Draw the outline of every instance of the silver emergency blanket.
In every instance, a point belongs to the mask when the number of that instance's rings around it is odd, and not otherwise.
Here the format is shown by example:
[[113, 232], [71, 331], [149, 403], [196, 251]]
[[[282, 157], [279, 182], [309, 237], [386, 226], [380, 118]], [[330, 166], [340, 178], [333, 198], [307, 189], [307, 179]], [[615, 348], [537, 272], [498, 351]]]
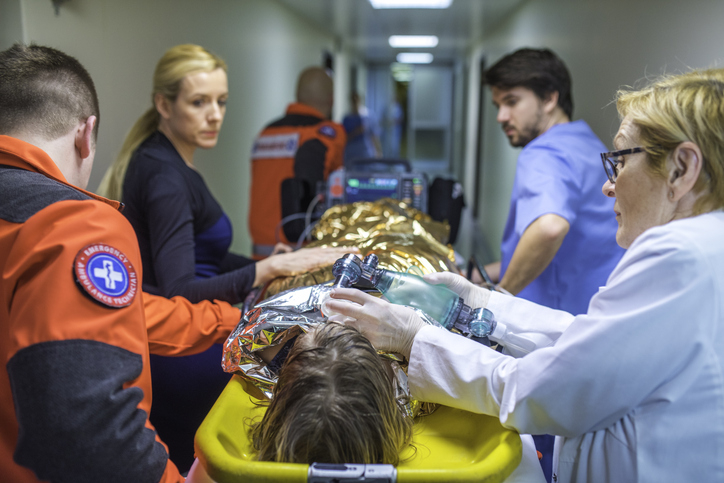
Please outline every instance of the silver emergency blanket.
[[[225, 342], [222, 363], [224, 371], [237, 374], [249, 380], [270, 399], [278, 376], [258, 354], [266, 348], [283, 345], [298, 335], [307, 332], [316, 325], [327, 323], [327, 319], [319, 308], [332, 287], [332, 281], [328, 283], [290, 289], [260, 303], [246, 313], [238, 325]], [[434, 405], [417, 401], [410, 398], [406, 374], [401, 366], [402, 360], [398, 355], [391, 353], [379, 353], [388, 359], [394, 374], [397, 400], [404, 403], [404, 411], [412, 417], [432, 412]], [[423, 313], [417, 312], [427, 323], [438, 324]]]
[[[429, 216], [397, 200], [382, 199], [375, 202], [360, 202], [335, 206], [327, 210], [311, 233], [312, 242], [306, 246], [346, 246], [359, 248], [361, 258], [374, 252], [379, 259], [379, 268], [403, 272], [415, 270], [419, 275], [446, 270], [457, 271], [453, 249], [446, 244], [450, 226], [433, 220]], [[252, 292], [244, 303], [245, 315], [225, 343], [222, 365], [226, 372], [238, 374], [249, 380], [270, 399], [277, 376], [260, 356], [260, 352], [268, 347], [283, 346], [299, 334], [308, 332], [311, 327], [328, 321], [319, 308], [332, 285], [332, 265], [294, 276], [275, 279], [264, 287]], [[435, 406], [429, 403], [420, 403], [410, 398], [404, 361], [396, 354], [384, 353], [395, 375], [398, 400], [406, 402], [405, 411], [412, 415], [431, 413]], [[423, 320], [437, 324], [425, 314], [418, 311]]]

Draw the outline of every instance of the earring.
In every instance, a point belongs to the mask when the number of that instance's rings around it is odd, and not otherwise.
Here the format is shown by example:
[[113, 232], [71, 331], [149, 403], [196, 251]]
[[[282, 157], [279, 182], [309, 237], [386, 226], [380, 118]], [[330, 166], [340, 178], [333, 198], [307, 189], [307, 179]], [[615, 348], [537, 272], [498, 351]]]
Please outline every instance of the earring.
[[668, 193], [668, 197], [671, 199], [675, 198], [674, 197], [674, 193], [673, 190], [670, 190]]

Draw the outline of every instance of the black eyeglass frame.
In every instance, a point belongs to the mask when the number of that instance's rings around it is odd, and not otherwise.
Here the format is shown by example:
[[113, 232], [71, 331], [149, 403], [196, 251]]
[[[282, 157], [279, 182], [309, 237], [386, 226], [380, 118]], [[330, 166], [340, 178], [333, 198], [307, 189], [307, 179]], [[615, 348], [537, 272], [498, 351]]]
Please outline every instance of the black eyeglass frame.
[[609, 158], [614, 158], [625, 155], [638, 153], [646, 151], [644, 147], [636, 147], [627, 149], [609, 152], [601, 153], [601, 157], [604, 169], [611, 184], [615, 184], [618, 174], [616, 167], [616, 164]]

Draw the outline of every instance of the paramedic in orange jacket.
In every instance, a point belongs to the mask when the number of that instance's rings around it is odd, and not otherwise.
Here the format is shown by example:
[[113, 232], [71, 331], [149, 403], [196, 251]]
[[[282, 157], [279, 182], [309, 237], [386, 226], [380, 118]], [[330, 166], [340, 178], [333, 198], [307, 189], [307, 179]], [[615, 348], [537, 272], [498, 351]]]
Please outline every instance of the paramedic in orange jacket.
[[184, 480], [168, 457], [167, 450], [147, 418], [152, 404], [148, 351], [169, 356], [196, 353], [225, 338], [240, 318], [240, 311], [225, 303], [192, 304], [182, 298], [166, 299], [141, 293], [141, 259], [134, 231], [119, 211], [119, 203], [85, 192], [93, 162], [99, 112], [97, 98], [91, 78], [77, 60], [49, 47], [16, 45], [0, 54], [0, 263], [3, 269], [0, 284], [0, 346], [5, 370], [0, 370], [0, 473], [2, 480], [20, 483], [43, 480], [83, 482], [180, 482]]
[[285, 116], [269, 124], [255, 140], [251, 157], [252, 170], [249, 224], [256, 257], [268, 256], [278, 241], [289, 243], [297, 240], [288, 240], [281, 228], [277, 234], [277, 226], [282, 219], [281, 187], [284, 179], [295, 178], [306, 182], [307, 195], [302, 197], [301, 213], [307, 209], [307, 203], [314, 197], [317, 181], [325, 181], [330, 173], [342, 166], [346, 135], [342, 126], [329, 120], [332, 112], [334, 87], [330, 75], [322, 67], [310, 67], [301, 72], [297, 82], [296, 102], [289, 105]]

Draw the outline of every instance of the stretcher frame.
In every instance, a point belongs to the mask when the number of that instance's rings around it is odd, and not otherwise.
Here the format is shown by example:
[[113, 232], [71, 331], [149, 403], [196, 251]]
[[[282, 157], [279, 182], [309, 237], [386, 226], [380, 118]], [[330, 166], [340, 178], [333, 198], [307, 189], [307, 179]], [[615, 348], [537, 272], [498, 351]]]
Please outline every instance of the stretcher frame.
[[[254, 450], [248, 438], [248, 425], [251, 418], [261, 418], [266, 408], [259, 404], [261, 393], [247, 380], [235, 374], [196, 433], [195, 443], [198, 471], [203, 470], [215, 483], [319, 483], [328, 481], [347, 482], [424, 483], [441, 482], [458, 483], [471, 482], [500, 483], [515, 470], [522, 458], [522, 446], [519, 434], [502, 427], [496, 418], [442, 406], [433, 413], [416, 421], [413, 431], [413, 447], [407, 448], [401, 455], [402, 461], [396, 469], [390, 465], [349, 465], [327, 474], [309, 465], [256, 461]], [[370, 468], [379, 470], [364, 473]]]

